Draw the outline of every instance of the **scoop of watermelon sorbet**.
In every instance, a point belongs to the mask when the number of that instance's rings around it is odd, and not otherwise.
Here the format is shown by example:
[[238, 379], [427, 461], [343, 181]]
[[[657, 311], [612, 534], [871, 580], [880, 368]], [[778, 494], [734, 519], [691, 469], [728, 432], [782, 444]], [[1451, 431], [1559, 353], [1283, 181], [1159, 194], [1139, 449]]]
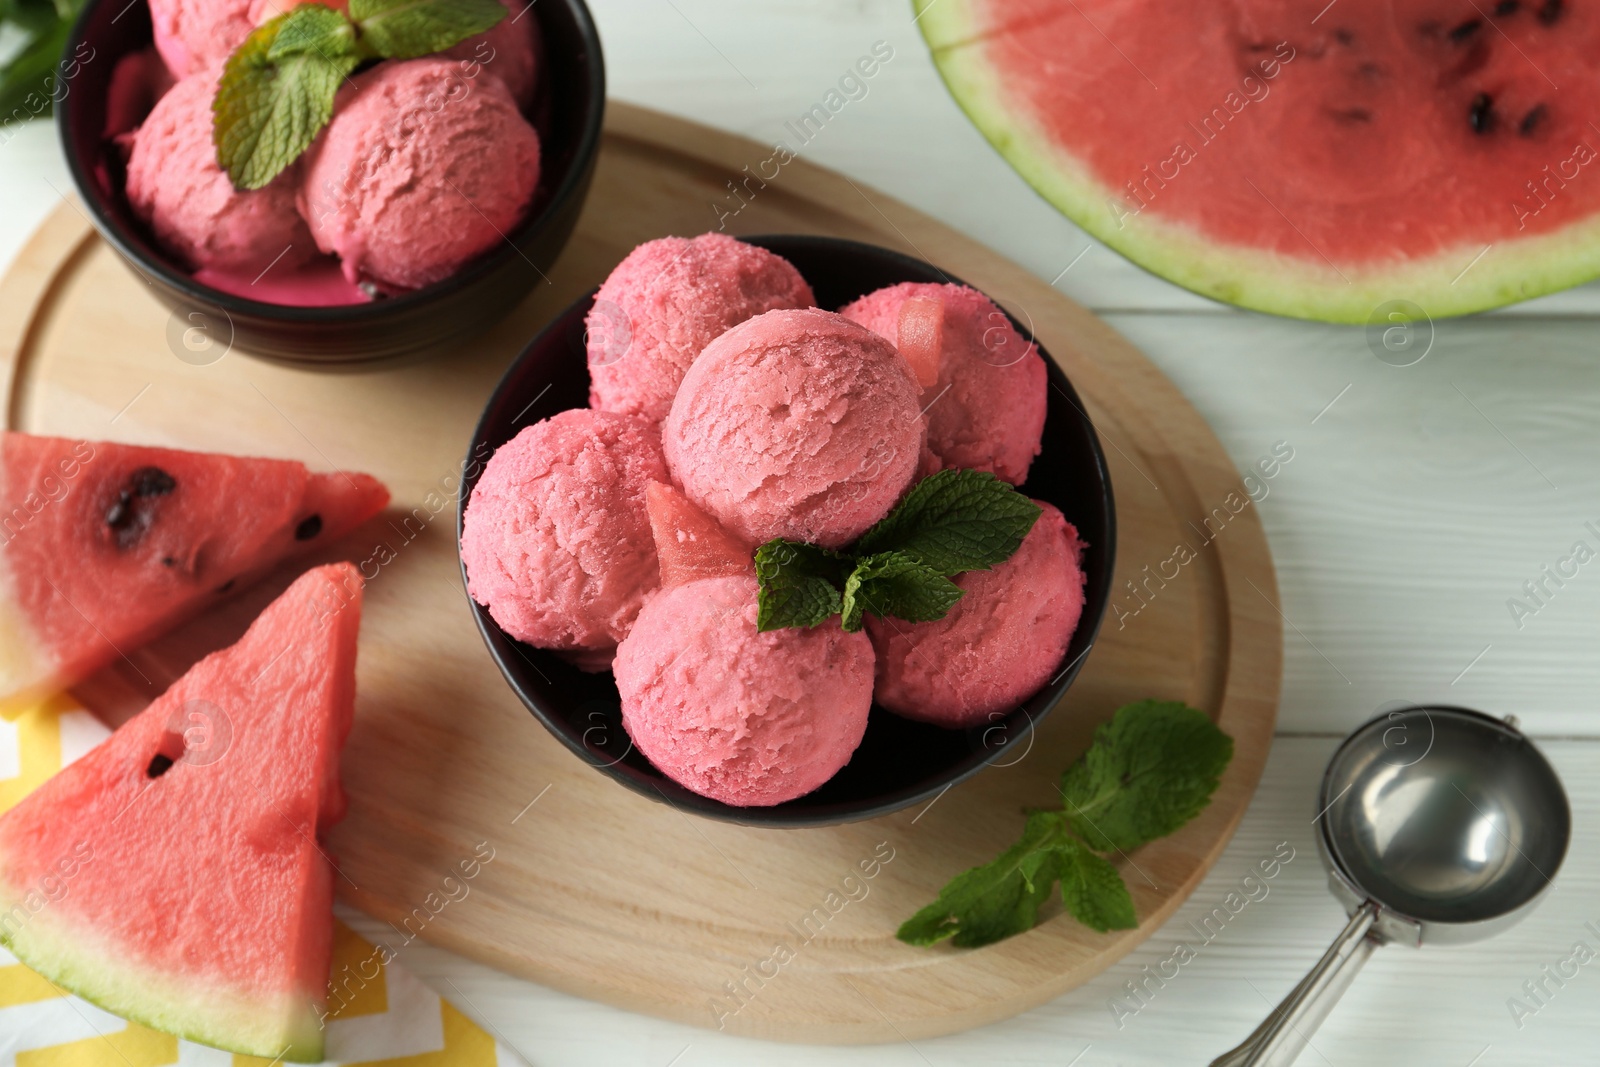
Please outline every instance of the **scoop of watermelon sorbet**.
[[612, 271], [597, 293], [586, 323], [592, 407], [639, 415], [658, 422], [666, 416], [686, 371], [711, 341], [731, 327], [770, 310], [812, 307], [815, 299], [809, 286], [792, 265], [773, 253], [722, 234], [710, 233], [690, 239], [667, 237], [639, 245]]
[[868, 616], [866, 625], [877, 653], [877, 702], [902, 716], [954, 729], [983, 724], [993, 714], [1011, 710], [1043, 686], [1058, 668], [1082, 613], [1085, 596], [1080, 560], [1084, 545], [1056, 507], [1036, 500], [1043, 511], [1013, 557], [987, 571], [969, 571], [953, 579], [965, 594], [942, 620], [912, 624], [899, 619]]
[[473, 490], [463, 520], [461, 551], [468, 577], [468, 591], [509, 635], [529, 644], [567, 653], [583, 669], [600, 672], [609, 666], [617, 643], [628, 633], [647, 597], [659, 587], [658, 565], [647, 509], [647, 486], [668, 478], [657, 429], [645, 420], [607, 412], [573, 408], [526, 428], [494, 453]]
[[803, 796], [821, 786], [846, 764], [863, 737], [872, 700], [873, 650], [864, 633], [844, 633], [836, 618], [812, 628], [757, 632], [758, 584], [754, 574], [700, 580], [667, 589], [644, 607], [632, 631], [619, 647], [614, 669], [622, 701], [623, 726], [635, 745], [667, 776], [696, 793], [735, 806], [770, 806]]
[[[499, 0], [507, 12], [505, 17], [484, 33], [465, 39], [439, 55], [462, 64], [477, 64], [504, 84], [521, 109], [526, 112], [533, 103], [539, 70], [538, 59], [540, 44], [536, 18], [529, 14], [532, 4], [520, 0]], [[295, 0], [276, 0], [292, 4]], [[471, 69], [463, 66], [464, 73]]]
[[316, 246], [295, 205], [299, 168], [293, 165], [262, 189], [239, 191], [218, 164], [213, 137], [212, 99], [217, 85], [214, 71], [186, 77], [161, 97], [134, 135], [124, 187], [132, 210], [149, 226], [161, 244], [190, 268], [216, 268], [254, 276], [271, 268], [279, 271], [301, 265], [316, 255]]
[[918, 387], [906, 362], [884, 338], [831, 312], [809, 309], [772, 311], [735, 326], [712, 342], [688, 371], [663, 427], [663, 444], [668, 466], [688, 497], [738, 535], [756, 545], [779, 536], [836, 549], [852, 542], [889, 511], [910, 484], [922, 453], [925, 432]]
[[320, 249], [340, 255], [346, 278], [406, 290], [442, 281], [470, 260], [496, 246], [522, 221], [540, 179], [540, 142], [502, 81], [493, 77], [467, 78], [458, 62], [430, 57], [381, 63], [339, 92], [332, 120], [305, 155], [298, 205]]
[[929, 447], [945, 468], [969, 468], [987, 471], [1014, 485], [1024, 482], [1033, 459], [1040, 451], [1048, 388], [1045, 364], [1036, 347], [1021, 338], [1006, 315], [984, 295], [968, 287], [948, 284], [901, 283], [870, 294], [841, 309], [841, 314], [898, 344], [915, 342], [900, 335], [907, 303], [935, 298], [944, 308], [936, 381], [924, 388]]

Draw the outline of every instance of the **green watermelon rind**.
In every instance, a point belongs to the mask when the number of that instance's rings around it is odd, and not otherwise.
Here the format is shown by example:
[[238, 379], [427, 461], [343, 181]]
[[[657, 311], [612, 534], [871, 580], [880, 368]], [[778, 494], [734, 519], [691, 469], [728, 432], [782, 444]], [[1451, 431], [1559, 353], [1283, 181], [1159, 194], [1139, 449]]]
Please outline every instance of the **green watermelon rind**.
[[1310, 250], [1306, 259], [1235, 245], [1222, 245], [1191, 227], [1147, 212], [1125, 219], [1121, 228], [1107, 206], [1116, 191], [1093, 176], [1084, 162], [1058, 146], [1031, 121], [1023, 108], [1010, 105], [1001, 79], [975, 43], [983, 39], [973, 15], [977, 0], [911, 0], [914, 15], [937, 69], [954, 99], [996, 150], [1040, 196], [1083, 229], [1142, 268], [1208, 298], [1267, 313], [1339, 323], [1368, 323], [1391, 300], [1416, 303], [1429, 317], [1447, 317], [1486, 310], [1562, 290], [1600, 277], [1600, 217], [1555, 232], [1497, 242], [1489, 246], [1466, 244], [1454, 250], [1391, 266], [1331, 267]]
[[[91, 938], [67, 931], [52, 916], [49, 902], [36, 911], [25, 907], [26, 895], [0, 876], [0, 917], [19, 912], [27, 917], [13, 929], [0, 923], [0, 943], [22, 962], [57, 987], [115, 1015], [185, 1040], [235, 1053], [302, 1063], [320, 1063], [324, 1055], [323, 1028], [311, 995], [284, 994], [281, 1010], [265, 1012], [259, 1000], [227, 1002], [228, 997], [211, 982], [198, 989], [173, 976], [160, 974], [117, 960], [121, 954], [109, 948], [93, 952]], [[178, 1005], [206, 1005], [204, 1016], [173, 1010]], [[0, 872], [11, 867], [0, 853]]]

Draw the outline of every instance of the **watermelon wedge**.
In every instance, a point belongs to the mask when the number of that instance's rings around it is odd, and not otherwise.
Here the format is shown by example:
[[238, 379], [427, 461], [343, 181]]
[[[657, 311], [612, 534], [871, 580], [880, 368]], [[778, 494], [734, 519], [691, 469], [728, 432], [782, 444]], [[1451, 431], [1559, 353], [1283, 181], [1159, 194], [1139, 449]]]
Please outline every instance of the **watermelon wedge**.
[[729, 532], [672, 485], [653, 481], [646, 486], [646, 506], [657, 553], [662, 587], [669, 588], [701, 579], [742, 574], [753, 570], [754, 548]]
[[331, 862], [317, 843], [320, 834], [344, 812], [337, 761], [351, 724], [362, 579], [349, 563], [309, 570], [261, 614], [237, 644], [204, 658], [143, 712], [0, 817], [0, 942], [48, 980], [116, 1014], [190, 1040], [245, 1054], [310, 1062], [319, 1061], [333, 935]]
[[366, 474], [311, 474], [302, 463], [43, 437], [8, 431], [0, 440], [0, 707], [18, 706], [65, 688], [255, 578], [285, 558], [333, 541], [383, 509], [389, 498], [383, 485]]
[[[1147, 269], [1208, 297], [1274, 313], [1335, 321], [1391, 323], [1396, 301], [1436, 317], [1484, 309], [1562, 289], [1600, 274], [1600, 7], [1563, 0], [1245, 0], [1223, 5], [1139, 0], [912, 0], [918, 22], [952, 95], [996, 148], [1041, 195], [1091, 234]], [[1400, 307], [1407, 322], [1420, 312]]]

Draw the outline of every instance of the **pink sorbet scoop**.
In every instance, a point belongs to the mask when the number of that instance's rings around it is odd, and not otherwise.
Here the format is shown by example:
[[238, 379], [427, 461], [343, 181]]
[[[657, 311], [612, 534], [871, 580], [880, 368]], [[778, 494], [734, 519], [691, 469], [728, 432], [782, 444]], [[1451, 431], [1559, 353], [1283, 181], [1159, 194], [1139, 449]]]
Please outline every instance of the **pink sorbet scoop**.
[[[930, 339], [936, 346], [937, 370], [923, 392], [923, 404], [927, 406], [928, 447], [944, 467], [982, 469], [1016, 485], [1024, 483], [1033, 458], [1039, 453], [1047, 403], [1047, 370], [1037, 348], [1023, 340], [1004, 313], [984, 295], [968, 287], [946, 284], [903, 283], [871, 293], [840, 310], [842, 315], [888, 338], [922, 366]], [[925, 302], [940, 301], [944, 316], [940, 330], [915, 329], [908, 337], [907, 328], [923, 326]]]
[[713, 232], [691, 239], [668, 237], [640, 244], [613, 270], [599, 290], [587, 320], [587, 350], [591, 379], [591, 407], [639, 415], [657, 421], [665, 418], [684, 375], [703, 349], [724, 331], [752, 317], [774, 309], [810, 307], [815, 302], [811, 289], [791, 264], [769, 251]]
[[877, 702], [904, 717], [952, 728], [973, 727], [1012, 709], [1042, 687], [1059, 667], [1086, 600], [1080, 561], [1084, 545], [1056, 507], [1036, 500], [1044, 510], [1016, 553], [990, 571], [969, 571], [953, 579], [966, 593], [942, 620], [914, 624], [893, 618], [867, 617], [867, 628], [878, 654]]
[[738, 535], [755, 544], [780, 536], [836, 549], [852, 542], [889, 511], [910, 484], [922, 454], [924, 434], [918, 387], [907, 364], [886, 339], [834, 313], [811, 309], [771, 311], [733, 327], [710, 344], [689, 369], [662, 429], [667, 464], [688, 497]]
[[847, 763], [864, 735], [872, 699], [873, 650], [864, 633], [844, 633], [836, 618], [812, 628], [757, 632], [758, 584], [753, 574], [699, 580], [664, 590], [647, 605], [618, 651], [614, 668], [622, 702], [623, 726], [636, 746], [666, 775], [696, 793], [736, 806], [770, 806], [803, 796], [824, 784]]
[[468, 591], [509, 635], [529, 644], [566, 652], [585, 670], [608, 668], [616, 643], [627, 634], [645, 601], [659, 587], [658, 566], [646, 504], [648, 485], [666, 478], [657, 429], [646, 421], [615, 414], [573, 408], [529, 427], [495, 451], [475, 486], [465, 513], [460, 547], [468, 578]]

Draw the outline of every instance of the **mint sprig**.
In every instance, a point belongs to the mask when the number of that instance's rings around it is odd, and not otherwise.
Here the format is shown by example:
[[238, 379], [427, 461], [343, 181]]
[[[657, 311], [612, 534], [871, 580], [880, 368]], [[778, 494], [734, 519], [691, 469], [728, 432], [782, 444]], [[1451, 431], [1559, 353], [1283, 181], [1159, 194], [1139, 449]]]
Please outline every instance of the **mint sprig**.
[[1058, 882], [1066, 911], [1082, 924], [1100, 932], [1137, 926], [1132, 899], [1115, 866], [1102, 853], [1125, 852], [1178, 829], [1207, 805], [1232, 757], [1233, 743], [1203, 712], [1178, 702], [1148, 700], [1123, 706], [1097, 730], [1090, 748], [1063, 775], [1060, 788], [1062, 808], [1030, 812], [1022, 838], [993, 861], [957, 875], [940, 892], [937, 899], [902, 924], [895, 936], [908, 943], [927, 947], [948, 938], [961, 947], [982, 946], [1031, 929]]
[[442, 50], [496, 25], [507, 13], [498, 0], [352, 0], [349, 15], [318, 3], [304, 3], [256, 28], [226, 61], [213, 104], [213, 136], [219, 164], [237, 189], [248, 190], [265, 187], [303, 153], [331, 118], [338, 88], [361, 63], [374, 58], [411, 58]]
[[1039, 506], [992, 474], [970, 470], [946, 470], [935, 473], [914, 486], [899, 505], [842, 554], [803, 543], [776, 538], [757, 549], [757, 571], [760, 582], [758, 629], [817, 625], [838, 612], [845, 631], [860, 630], [866, 614], [922, 622], [943, 618], [964, 592], [949, 577], [971, 570], [988, 569], [1012, 557], [1041, 513]]

